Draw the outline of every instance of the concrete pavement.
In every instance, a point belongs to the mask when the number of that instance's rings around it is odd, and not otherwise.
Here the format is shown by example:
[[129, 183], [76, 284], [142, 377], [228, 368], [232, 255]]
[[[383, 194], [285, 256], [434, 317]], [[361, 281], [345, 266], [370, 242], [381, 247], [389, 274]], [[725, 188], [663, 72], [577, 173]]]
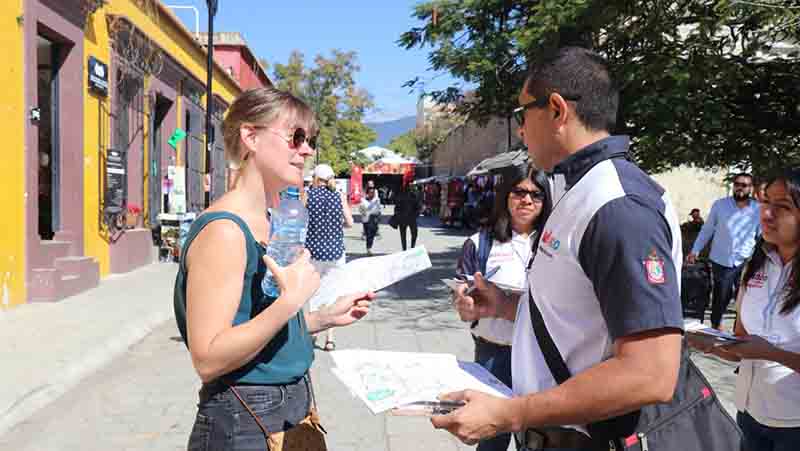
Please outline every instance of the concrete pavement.
[[[130, 449], [135, 450], [184, 450], [193, 419], [198, 381], [172, 319], [172, 285], [176, 268], [175, 264], [155, 264], [130, 274], [105, 279], [99, 288], [56, 304], [30, 304], [0, 314], [0, 339], [9, 344], [0, 351], [6, 369], [0, 395], [0, 448], [21, 451]], [[472, 344], [466, 325], [458, 320], [449, 303], [447, 291], [438, 279], [451, 275], [466, 234], [436, 227], [436, 221], [422, 218], [419, 242], [428, 248], [434, 268], [382, 292], [369, 317], [350, 327], [336, 330], [337, 349], [355, 348], [453, 353], [460, 359], [471, 360]], [[331, 360], [328, 354], [318, 350], [313, 373], [317, 398], [331, 450], [364, 450], [469, 449], [447, 433], [434, 431], [426, 419], [371, 414], [330, 372]], [[697, 359], [728, 406], [732, 389], [732, 365], [701, 357]], [[400, 250], [398, 232], [384, 225], [373, 249], [378, 254]], [[359, 239], [361, 225], [346, 231], [346, 243], [349, 259], [365, 255], [365, 242]]]

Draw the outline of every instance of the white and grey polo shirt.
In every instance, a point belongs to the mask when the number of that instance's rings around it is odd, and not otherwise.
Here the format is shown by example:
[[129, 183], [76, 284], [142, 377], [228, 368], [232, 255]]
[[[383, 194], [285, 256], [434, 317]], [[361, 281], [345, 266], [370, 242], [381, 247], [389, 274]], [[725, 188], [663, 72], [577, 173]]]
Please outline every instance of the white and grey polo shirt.
[[[551, 187], [554, 208], [546, 223], [528, 278], [530, 290], [551, 335], [572, 374], [577, 374], [612, 356], [614, 339], [652, 329], [684, 327], [679, 292], [681, 264], [681, 238], [677, 217], [664, 189], [626, 158], [629, 142], [626, 136], [613, 136], [598, 141], [566, 159], [554, 169]], [[546, 390], [557, 385], [538, 346], [532, 327], [527, 294], [521, 299], [517, 312], [512, 350], [513, 392], [518, 395]]]

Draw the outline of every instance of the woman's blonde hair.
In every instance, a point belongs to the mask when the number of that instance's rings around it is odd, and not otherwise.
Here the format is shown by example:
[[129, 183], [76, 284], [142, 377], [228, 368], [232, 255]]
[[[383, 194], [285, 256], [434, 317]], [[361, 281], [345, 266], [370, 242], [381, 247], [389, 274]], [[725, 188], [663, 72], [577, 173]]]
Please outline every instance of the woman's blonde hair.
[[270, 124], [279, 119], [285, 119], [294, 127], [304, 128], [308, 138], [317, 134], [317, 125], [314, 113], [304, 102], [290, 93], [271, 87], [263, 87], [246, 91], [237, 98], [230, 107], [223, 122], [223, 133], [226, 158], [231, 168], [240, 168], [242, 161], [240, 130], [242, 125], [246, 123], [261, 124]]
[[313, 186], [323, 186], [329, 190], [335, 192], [337, 191], [337, 185], [334, 176], [327, 180], [314, 176], [313, 181]]

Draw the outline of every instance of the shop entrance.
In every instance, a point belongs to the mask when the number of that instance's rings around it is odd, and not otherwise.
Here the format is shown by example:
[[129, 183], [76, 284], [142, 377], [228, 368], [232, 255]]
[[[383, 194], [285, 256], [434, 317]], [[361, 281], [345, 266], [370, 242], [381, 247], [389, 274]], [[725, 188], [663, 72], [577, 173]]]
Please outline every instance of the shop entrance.
[[38, 34], [37, 39], [37, 61], [38, 137], [38, 232], [41, 240], [52, 240], [56, 231], [60, 228], [59, 220], [60, 177], [59, 118], [59, 69], [62, 62], [60, 45]]
[[168, 202], [164, 200], [166, 193], [162, 193], [162, 185], [165, 174], [162, 168], [162, 156], [163, 134], [162, 125], [173, 104], [171, 100], [156, 94], [152, 110], [151, 141], [149, 156], [148, 179], [148, 221], [151, 226], [155, 226], [158, 222], [158, 213], [167, 212]]

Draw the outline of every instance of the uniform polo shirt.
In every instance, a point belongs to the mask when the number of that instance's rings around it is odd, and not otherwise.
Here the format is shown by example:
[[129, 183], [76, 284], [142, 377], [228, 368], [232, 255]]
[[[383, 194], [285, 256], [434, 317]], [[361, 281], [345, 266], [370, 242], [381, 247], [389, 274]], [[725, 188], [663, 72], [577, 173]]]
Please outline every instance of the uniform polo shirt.
[[[577, 374], [611, 357], [614, 340], [636, 333], [654, 329], [683, 327], [679, 288], [682, 256], [680, 231], [677, 218], [665, 190], [627, 158], [628, 137], [613, 136], [601, 140], [570, 156], [555, 168], [551, 181], [554, 208], [546, 223], [527, 279], [532, 296], [524, 295], [518, 306], [512, 350], [512, 377], [515, 396], [544, 391], [557, 385], [534, 336], [527, 302], [535, 302], [554, 341], [572, 374]], [[584, 431], [584, 426], [572, 426]]]
[[[765, 245], [764, 249], [767, 256], [763, 266], [758, 269], [742, 289], [739, 311], [742, 324], [749, 334], [761, 336], [775, 346], [789, 352], [800, 353], [800, 306], [787, 314], [780, 313], [785, 301], [787, 283], [790, 283], [793, 263], [784, 264], [772, 246]], [[776, 362], [746, 359], [740, 362], [736, 386], [736, 410], [745, 411], [761, 424], [771, 427], [782, 428], [800, 428], [800, 374], [789, 368]]]

